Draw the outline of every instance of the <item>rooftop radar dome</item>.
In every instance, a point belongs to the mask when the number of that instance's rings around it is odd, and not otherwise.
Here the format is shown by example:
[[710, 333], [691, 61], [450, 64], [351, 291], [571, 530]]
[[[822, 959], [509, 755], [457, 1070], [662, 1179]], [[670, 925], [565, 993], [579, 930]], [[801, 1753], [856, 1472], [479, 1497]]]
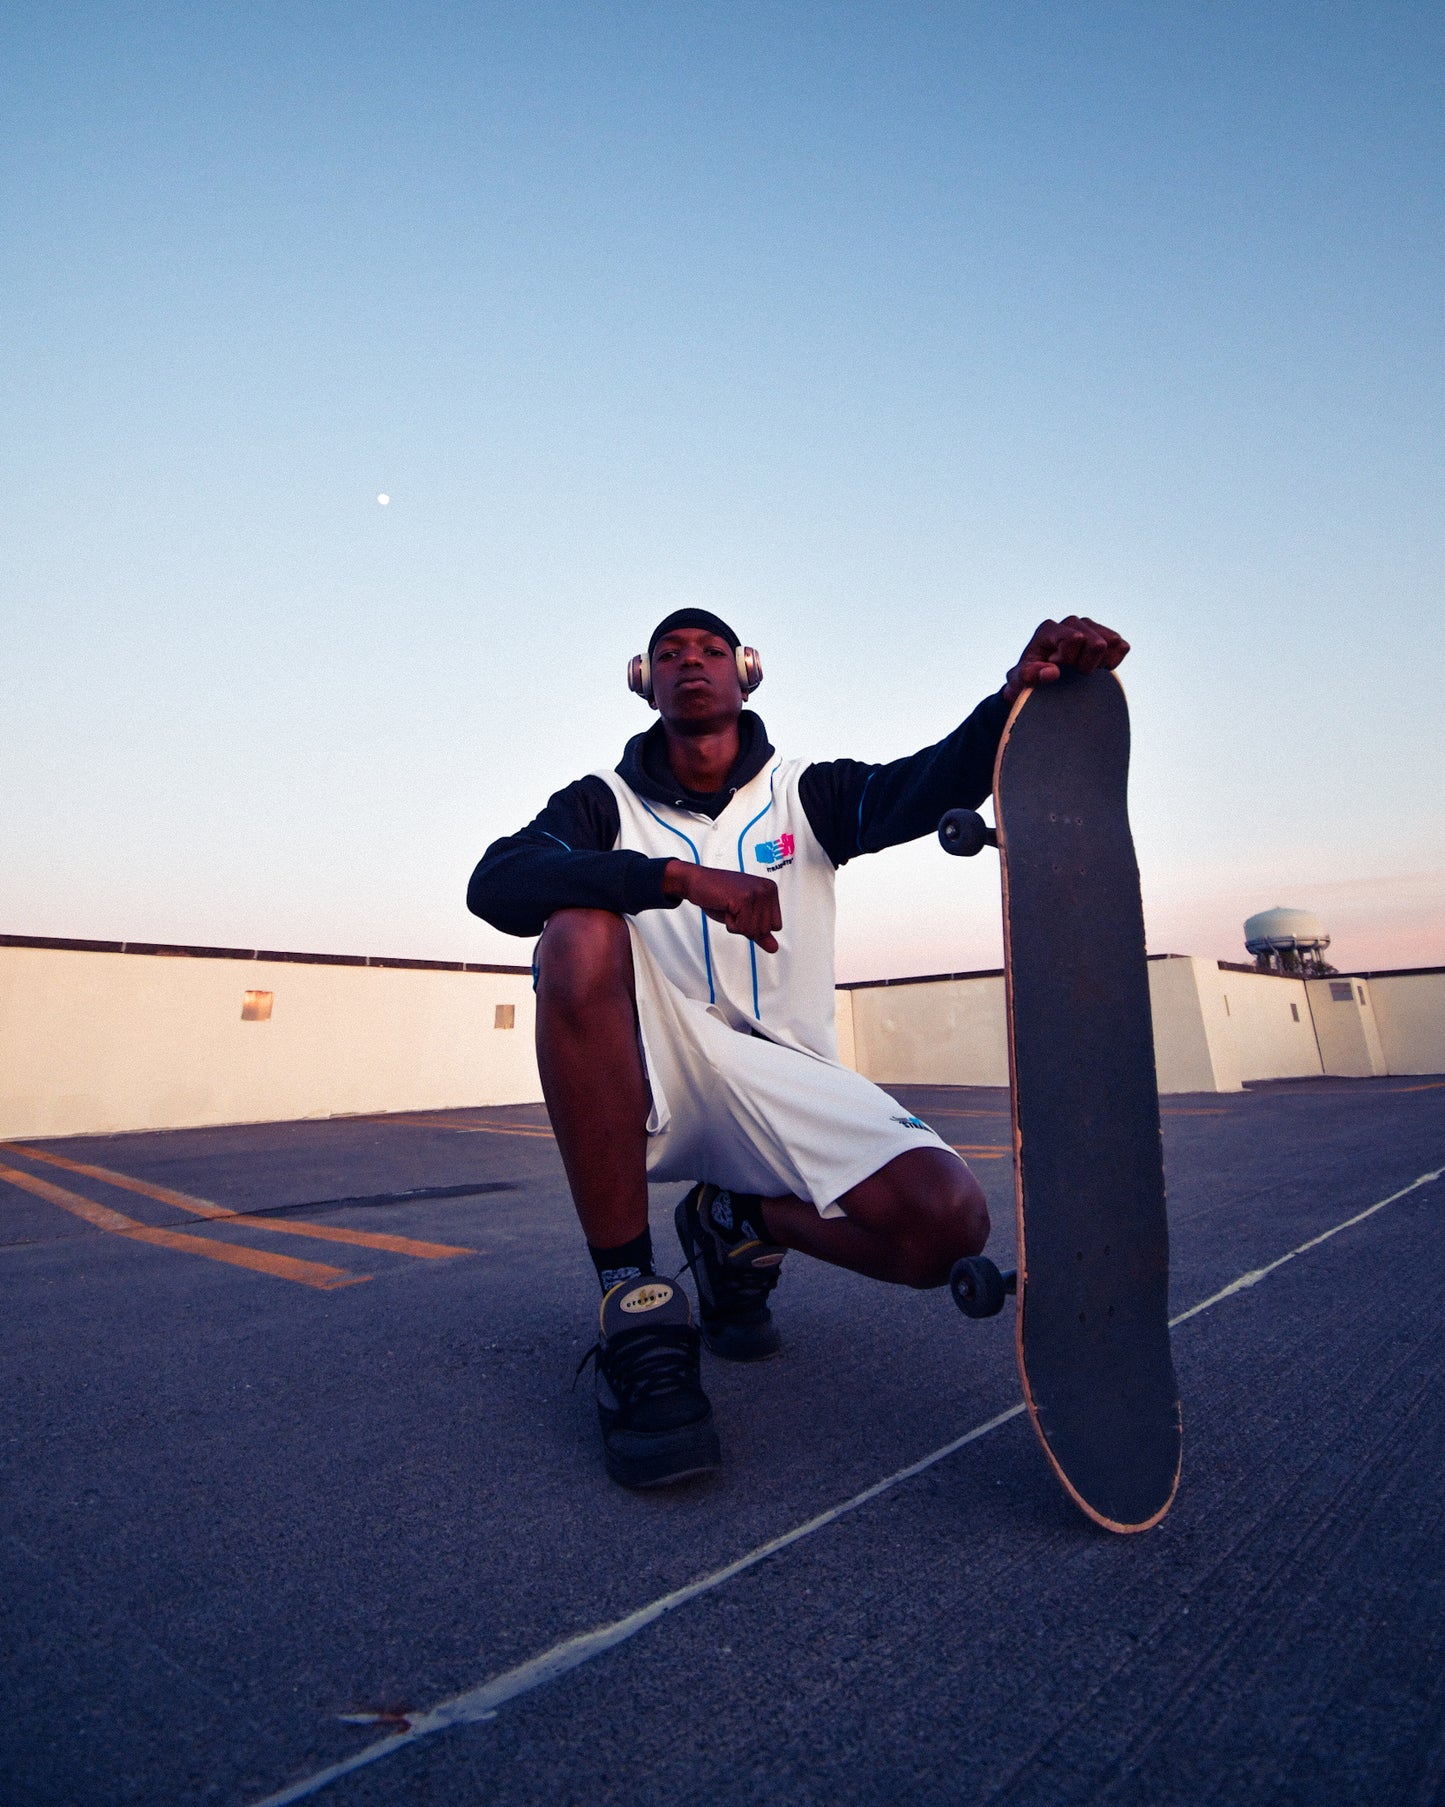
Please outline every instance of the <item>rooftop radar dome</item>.
[[1333, 971], [1322, 959], [1331, 939], [1319, 917], [1305, 910], [1277, 906], [1249, 917], [1244, 924], [1245, 944], [1260, 970], [1288, 973], [1317, 973]]

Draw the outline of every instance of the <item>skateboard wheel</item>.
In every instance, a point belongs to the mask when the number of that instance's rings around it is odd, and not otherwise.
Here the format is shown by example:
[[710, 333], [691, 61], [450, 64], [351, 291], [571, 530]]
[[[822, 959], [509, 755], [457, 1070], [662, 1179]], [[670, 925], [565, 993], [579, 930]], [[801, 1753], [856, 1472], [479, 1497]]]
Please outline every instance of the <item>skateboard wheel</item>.
[[962, 808], [948, 810], [940, 819], [937, 832], [940, 843], [948, 853], [961, 856], [974, 856], [986, 845], [997, 845], [996, 832], [990, 829], [978, 812]]
[[951, 1270], [950, 1287], [955, 1303], [963, 1314], [972, 1318], [984, 1318], [998, 1314], [1002, 1310], [1008, 1290], [1005, 1277], [991, 1260], [982, 1256], [961, 1258]]

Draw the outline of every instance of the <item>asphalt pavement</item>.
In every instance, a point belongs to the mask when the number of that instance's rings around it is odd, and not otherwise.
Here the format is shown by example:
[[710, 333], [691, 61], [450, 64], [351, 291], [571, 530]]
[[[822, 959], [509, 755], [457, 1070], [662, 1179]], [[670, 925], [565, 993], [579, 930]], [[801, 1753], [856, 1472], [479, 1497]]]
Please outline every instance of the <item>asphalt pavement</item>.
[[[332, 1807], [412, 1803], [1029, 1803], [1439, 1803], [1445, 1793], [1445, 1079], [1298, 1082], [1164, 1101], [1176, 1314], [1214, 1300], [1175, 1329], [1185, 1428], [1184, 1474], [1174, 1510], [1156, 1531], [1119, 1539], [1088, 1524], [1054, 1482], [1028, 1423], [1017, 1406], [1010, 1317], [969, 1324], [944, 1294], [893, 1290], [790, 1256], [776, 1301], [785, 1354], [751, 1369], [704, 1360], [727, 1463], [715, 1481], [631, 1496], [602, 1475], [589, 1381], [572, 1374], [594, 1338], [596, 1289], [540, 1106], [80, 1139], [0, 1147], [0, 1799], [9, 1807], [318, 1800]], [[963, 1148], [989, 1193], [1001, 1263], [1014, 1241], [1006, 1095], [994, 1090], [897, 1088], [897, 1096]], [[654, 1236], [671, 1262], [673, 1186], [654, 1193]]]

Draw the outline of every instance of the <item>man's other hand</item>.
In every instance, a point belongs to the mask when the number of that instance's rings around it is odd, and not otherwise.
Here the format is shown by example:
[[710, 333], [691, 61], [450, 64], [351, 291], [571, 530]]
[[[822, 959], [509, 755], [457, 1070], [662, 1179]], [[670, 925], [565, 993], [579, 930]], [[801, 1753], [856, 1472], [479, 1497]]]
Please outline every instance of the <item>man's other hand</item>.
[[1069, 615], [1061, 623], [1046, 619], [1035, 631], [1018, 664], [1009, 672], [1003, 693], [1011, 703], [1028, 687], [1058, 681], [1062, 667], [1071, 666], [1085, 672], [1116, 669], [1130, 649], [1128, 643], [1115, 631], [1088, 618]]
[[669, 860], [663, 880], [664, 894], [696, 904], [709, 918], [724, 925], [730, 933], [745, 936], [767, 952], [777, 952], [778, 944], [774, 932], [783, 926], [777, 885], [771, 879]]

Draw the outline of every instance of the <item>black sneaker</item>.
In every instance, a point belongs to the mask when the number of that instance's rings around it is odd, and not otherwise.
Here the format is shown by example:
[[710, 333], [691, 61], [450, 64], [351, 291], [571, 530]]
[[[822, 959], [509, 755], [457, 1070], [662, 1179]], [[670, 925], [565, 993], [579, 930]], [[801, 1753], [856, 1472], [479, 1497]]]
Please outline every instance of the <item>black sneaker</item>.
[[675, 1208], [675, 1223], [687, 1265], [692, 1268], [698, 1289], [701, 1332], [706, 1345], [717, 1356], [742, 1361], [763, 1359], [779, 1352], [781, 1341], [767, 1301], [777, 1281], [786, 1249], [751, 1233], [752, 1226], [740, 1223], [735, 1240], [728, 1241], [713, 1223], [712, 1204], [721, 1196], [726, 1204], [729, 1197], [716, 1186], [698, 1183]]
[[606, 1293], [601, 1304], [599, 1341], [586, 1359], [595, 1359], [597, 1401], [607, 1473], [622, 1485], [639, 1488], [665, 1485], [718, 1469], [722, 1456], [709, 1402], [700, 1385], [700, 1346], [686, 1295], [668, 1281], [652, 1277], [621, 1282]]

